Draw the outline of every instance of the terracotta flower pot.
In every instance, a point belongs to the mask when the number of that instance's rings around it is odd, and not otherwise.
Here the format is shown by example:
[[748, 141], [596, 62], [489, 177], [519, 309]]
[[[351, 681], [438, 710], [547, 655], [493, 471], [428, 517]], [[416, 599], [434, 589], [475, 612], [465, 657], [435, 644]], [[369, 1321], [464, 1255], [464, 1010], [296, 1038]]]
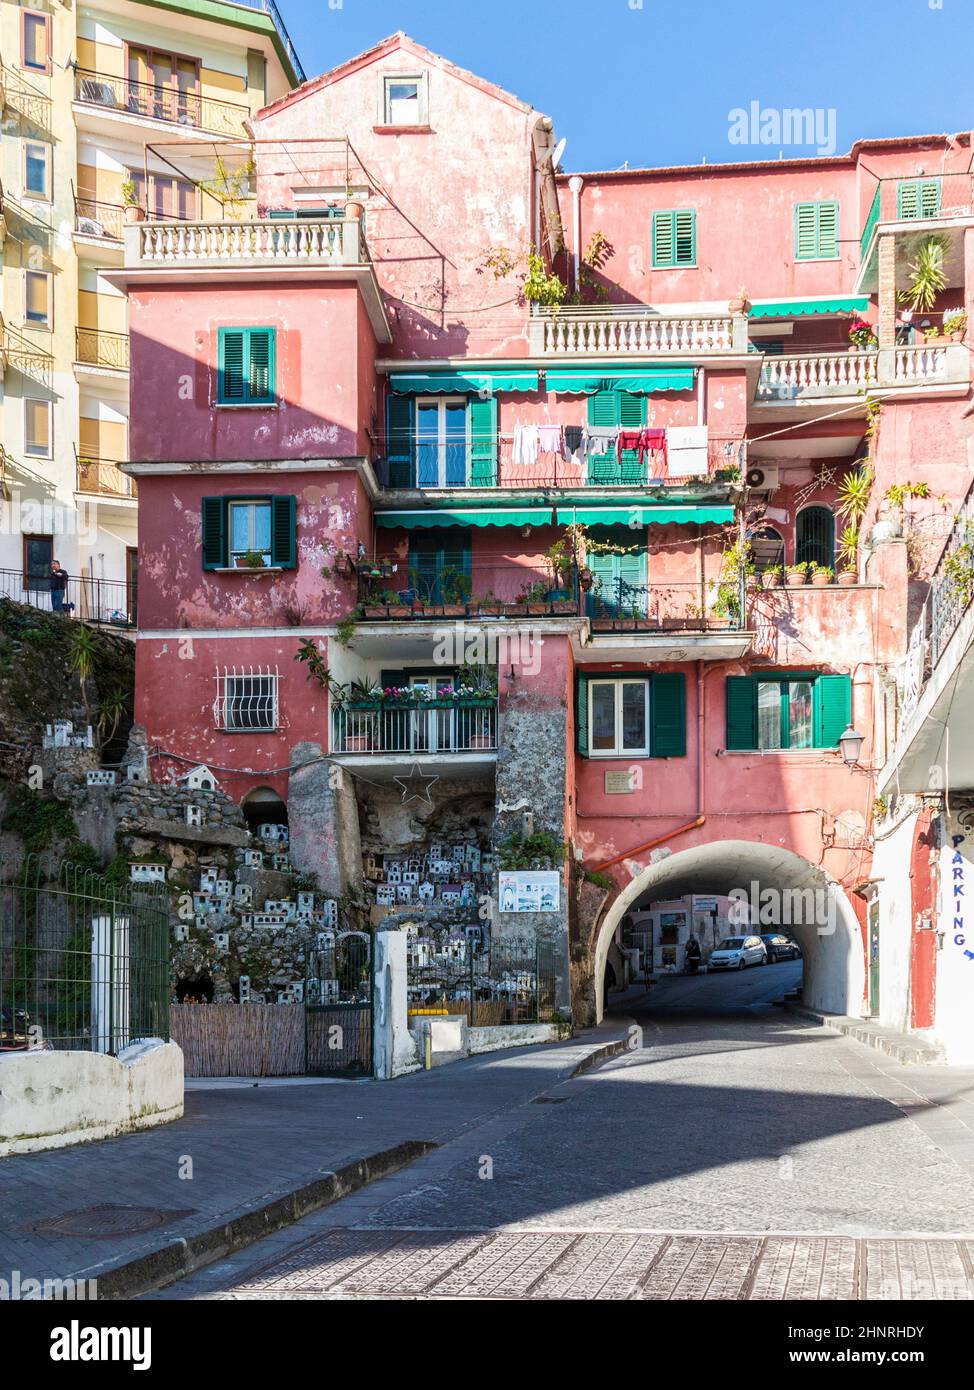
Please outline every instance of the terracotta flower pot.
[[347, 219], [357, 220], [361, 219], [364, 213], [364, 204], [357, 200], [351, 199], [346, 202], [344, 210], [345, 216]]
[[136, 204], [128, 204], [125, 208], [125, 221], [130, 224], [138, 223], [146, 220], [146, 212], [144, 208]]
[[832, 575], [817, 572], [812, 574], [811, 579], [811, 585], [814, 587], [826, 587], [832, 585]]
[[859, 581], [858, 571], [853, 570], [842, 570], [837, 577], [837, 583], [843, 587], [851, 587], [857, 585]]
[[790, 573], [786, 574], [786, 587], [804, 587], [807, 583], [807, 574], [803, 572], [798, 574]]
[[766, 572], [761, 576], [762, 588], [767, 589], [778, 587], [781, 585], [781, 574], [771, 574]]

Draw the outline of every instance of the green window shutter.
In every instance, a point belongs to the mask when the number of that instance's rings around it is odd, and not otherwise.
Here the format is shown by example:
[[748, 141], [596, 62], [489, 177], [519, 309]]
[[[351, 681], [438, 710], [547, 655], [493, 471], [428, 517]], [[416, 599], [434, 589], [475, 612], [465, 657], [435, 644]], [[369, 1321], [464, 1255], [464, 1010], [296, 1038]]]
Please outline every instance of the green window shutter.
[[757, 685], [753, 677], [728, 677], [726, 681], [726, 745], [728, 750], [753, 750], [757, 748]]
[[[595, 616], [629, 614], [634, 606], [644, 617], [647, 609], [647, 552], [643, 532], [643, 544], [639, 550], [626, 554], [601, 553], [591, 555], [587, 562], [597, 582], [586, 599], [589, 613]], [[624, 527], [614, 528], [609, 532], [609, 542], [630, 547], [637, 542], [638, 534]]]
[[588, 424], [596, 426], [609, 427], [619, 425], [619, 393], [609, 390], [603, 390], [588, 396]]
[[381, 669], [379, 682], [382, 688], [402, 688], [408, 686], [411, 673], [405, 669]]
[[386, 449], [389, 472], [389, 486], [395, 488], [410, 487], [414, 485], [414, 432], [413, 428], [414, 402], [412, 397], [389, 393], [386, 400]]
[[493, 396], [485, 401], [473, 396], [468, 407], [471, 439], [471, 460], [470, 485], [476, 487], [497, 486], [497, 401]]
[[272, 403], [276, 398], [276, 334], [272, 328], [252, 328], [247, 330], [247, 399], [252, 403]]
[[226, 542], [226, 505], [223, 497], [203, 497], [202, 502], [202, 558], [204, 570], [212, 570], [224, 567], [227, 563]]
[[823, 202], [818, 205], [818, 258], [834, 258], [838, 256], [839, 207], [838, 202]]
[[244, 357], [245, 353], [245, 330], [220, 328], [218, 335], [218, 403], [233, 403], [245, 401]]
[[675, 229], [675, 265], [694, 265], [696, 261], [696, 241], [695, 210], [681, 210], [674, 213]]
[[633, 394], [626, 392], [617, 392], [619, 423], [623, 428], [639, 428], [646, 423], [647, 413], [647, 400], [645, 395]]
[[469, 528], [441, 528], [421, 534], [411, 533], [409, 543], [410, 588], [415, 588], [419, 600], [429, 603], [441, 603], [445, 601], [444, 587], [441, 582], [445, 571], [462, 574], [469, 579], [472, 575], [472, 552]]
[[271, 497], [271, 564], [291, 569], [296, 568], [296, 498], [292, 495]]
[[686, 712], [685, 673], [654, 673], [651, 679], [651, 730], [650, 753], [651, 757], [682, 757], [686, 755]]
[[652, 263], [655, 268], [664, 268], [696, 264], [696, 210], [682, 209], [680, 210], [654, 212], [652, 222]]
[[800, 260], [834, 258], [838, 255], [839, 206], [835, 201], [804, 202], [795, 204], [795, 258]]
[[832, 748], [837, 746], [840, 737], [851, 721], [851, 677], [847, 674], [837, 675], [822, 675], [815, 681], [813, 689], [813, 722], [815, 747]]
[[899, 220], [908, 220], [938, 216], [941, 209], [941, 181], [937, 179], [901, 181], [897, 187], [897, 208]]
[[654, 268], [665, 268], [674, 265], [675, 218], [673, 212], [654, 212], [652, 222], [652, 263]]
[[582, 756], [589, 756], [589, 704], [588, 677], [581, 675], [577, 677], [576, 700], [576, 749]]

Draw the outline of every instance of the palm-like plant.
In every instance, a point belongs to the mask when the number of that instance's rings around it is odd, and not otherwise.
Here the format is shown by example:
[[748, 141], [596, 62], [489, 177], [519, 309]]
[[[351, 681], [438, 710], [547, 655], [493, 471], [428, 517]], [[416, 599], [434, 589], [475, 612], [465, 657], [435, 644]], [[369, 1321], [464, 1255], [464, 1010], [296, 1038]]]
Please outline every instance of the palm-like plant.
[[839, 485], [836, 509], [838, 516], [852, 528], [858, 529], [859, 524], [867, 509], [873, 481], [873, 472], [869, 467], [861, 467], [846, 474]]
[[915, 312], [926, 312], [930, 310], [937, 298], [947, 286], [947, 276], [945, 266], [947, 240], [939, 235], [926, 237], [917, 248], [915, 260], [910, 263], [911, 285], [898, 296], [901, 303], [908, 305]]
[[859, 526], [855, 524], [848, 524], [840, 534], [837, 551], [837, 557], [841, 564], [842, 568], [853, 569], [857, 567], [858, 552], [860, 535]]

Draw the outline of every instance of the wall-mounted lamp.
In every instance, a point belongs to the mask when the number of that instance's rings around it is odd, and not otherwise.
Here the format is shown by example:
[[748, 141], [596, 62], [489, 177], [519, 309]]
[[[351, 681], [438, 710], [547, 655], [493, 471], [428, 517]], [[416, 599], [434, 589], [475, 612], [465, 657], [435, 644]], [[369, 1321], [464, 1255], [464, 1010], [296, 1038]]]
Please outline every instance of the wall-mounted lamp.
[[844, 763], [851, 769], [858, 764], [861, 749], [864, 742], [864, 736], [859, 733], [849, 724], [839, 739], [839, 746]]

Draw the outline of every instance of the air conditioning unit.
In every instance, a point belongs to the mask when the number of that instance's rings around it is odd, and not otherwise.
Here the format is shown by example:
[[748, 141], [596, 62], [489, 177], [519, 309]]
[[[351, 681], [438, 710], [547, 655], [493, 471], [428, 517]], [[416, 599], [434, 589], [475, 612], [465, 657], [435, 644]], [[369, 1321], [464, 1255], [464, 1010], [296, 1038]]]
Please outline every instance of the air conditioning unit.
[[779, 485], [779, 470], [777, 466], [753, 466], [747, 469], [746, 478], [746, 483], [749, 488], [768, 492], [776, 490]]

